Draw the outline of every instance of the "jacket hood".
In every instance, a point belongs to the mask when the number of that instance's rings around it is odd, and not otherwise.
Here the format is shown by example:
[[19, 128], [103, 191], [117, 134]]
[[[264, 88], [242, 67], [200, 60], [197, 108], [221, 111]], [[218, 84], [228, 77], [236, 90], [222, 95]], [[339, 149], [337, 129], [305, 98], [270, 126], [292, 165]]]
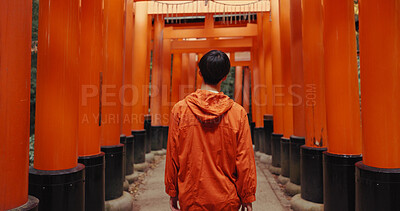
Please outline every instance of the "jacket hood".
[[197, 91], [187, 96], [185, 100], [188, 106], [193, 113], [200, 122], [205, 123], [211, 123], [218, 124], [222, 118], [225, 113], [230, 110], [234, 103], [234, 101], [224, 94], [222, 92], [216, 93], [210, 91], [197, 89]]

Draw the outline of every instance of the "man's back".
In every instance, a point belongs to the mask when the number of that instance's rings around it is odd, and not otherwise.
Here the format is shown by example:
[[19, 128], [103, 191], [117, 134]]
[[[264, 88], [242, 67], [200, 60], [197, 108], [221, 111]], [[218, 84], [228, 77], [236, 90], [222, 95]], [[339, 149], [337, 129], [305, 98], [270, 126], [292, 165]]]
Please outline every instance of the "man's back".
[[215, 93], [204, 90], [198, 90], [177, 103], [172, 110], [168, 143], [165, 181], [166, 191], [172, 197], [179, 195], [181, 210], [238, 210], [242, 203], [249, 203], [255, 201], [256, 179], [256, 173], [252, 146], [246, 111], [239, 105], [222, 93]]

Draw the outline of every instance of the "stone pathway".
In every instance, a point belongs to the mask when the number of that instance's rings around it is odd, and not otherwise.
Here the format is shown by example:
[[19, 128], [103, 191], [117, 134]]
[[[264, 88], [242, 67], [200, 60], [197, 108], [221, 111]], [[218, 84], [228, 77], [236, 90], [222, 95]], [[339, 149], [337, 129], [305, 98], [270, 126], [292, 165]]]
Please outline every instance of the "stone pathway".
[[[134, 211], [169, 211], [169, 196], [164, 191], [164, 178], [165, 158], [161, 158], [161, 162], [155, 168], [148, 171], [146, 177], [140, 186], [134, 202]], [[275, 180], [269, 171], [257, 159], [257, 185], [256, 200], [253, 204], [253, 210], [258, 211], [258, 210], [267, 211], [280, 211], [289, 210], [287, 201]]]

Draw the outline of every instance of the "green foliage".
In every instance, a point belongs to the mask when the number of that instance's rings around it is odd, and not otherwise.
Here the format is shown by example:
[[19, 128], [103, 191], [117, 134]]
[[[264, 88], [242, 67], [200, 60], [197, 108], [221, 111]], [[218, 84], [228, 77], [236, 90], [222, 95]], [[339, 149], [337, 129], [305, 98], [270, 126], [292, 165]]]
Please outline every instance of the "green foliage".
[[[31, 84], [30, 115], [30, 135], [34, 134], [35, 117], [36, 97], [36, 85], [37, 63], [37, 51], [33, 50], [31, 54]], [[33, 0], [32, 4], [32, 49], [35, 49], [36, 49], [37, 45], [38, 35], [38, 28], [39, 0]], [[32, 147], [33, 149], [33, 144]]]
[[39, 0], [33, 0], [32, 5], [32, 41], [37, 41], [38, 39], [38, 23], [39, 5]]
[[228, 96], [232, 99], [234, 98], [234, 90], [235, 72], [235, 67], [231, 67], [231, 68], [226, 80], [222, 82], [221, 87], [221, 92]]
[[33, 165], [34, 157], [34, 147], [35, 137], [33, 134], [31, 137], [30, 135], [29, 142], [29, 165], [31, 166]]

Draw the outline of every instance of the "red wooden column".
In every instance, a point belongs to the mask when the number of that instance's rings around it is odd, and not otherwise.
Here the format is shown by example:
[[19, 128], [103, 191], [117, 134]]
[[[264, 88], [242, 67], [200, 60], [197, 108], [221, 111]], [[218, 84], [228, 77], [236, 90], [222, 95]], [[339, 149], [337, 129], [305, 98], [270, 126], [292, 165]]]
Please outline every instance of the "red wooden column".
[[282, 69], [281, 50], [280, 21], [279, 0], [271, 0], [271, 45], [272, 63], [273, 103], [273, 131], [271, 140], [271, 144], [272, 162], [271, 171], [276, 174], [280, 174], [280, 168], [281, 164], [280, 160], [281, 156], [280, 149], [280, 140], [283, 135], [283, 86]]
[[266, 114], [271, 116], [272, 118], [273, 112], [273, 91], [272, 86], [273, 88], [272, 79], [272, 56], [271, 45], [272, 47], [271, 38], [271, 22], [272, 22], [270, 14], [272, 13], [268, 12], [263, 15], [263, 33], [262, 40], [263, 38], [264, 60], [265, 81], [266, 89], [266, 97], [267, 110]]
[[[12, 0], [5, 0], [0, 2], [0, 53], [1, 57], [0, 66], [0, 158], [0, 167], [3, 171], [0, 175], [0, 210], [18, 209], [23, 208], [32, 209], [38, 206], [38, 200], [34, 197], [28, 195], [28, 172], [29, 160], [28, 155], [29, 143], [30, 89], [31, 47], [32, 1]], [[31, 206], [27, 205], [31, 202]]]
[[303, 66], [305, 90], [305, 108], [306, 130], [306, 144], [301, 147], [301, 197], [305, 200], [317, 203], [323, 203], [322, 152], [326, 150], [327, 138], [325, 103], [325, 82], [323, 56], [323, 50], [322, 5], [320, 0], [312, 0], [310, 1], [302, 1], [302, 24], [303, 46]]
[[171, 107], [172, 107], [180, 100], [179, 89], [180, 91], [181, 79], [182, 59], [182, 54], [178, 53], [174, 53], [173, 56], [172, 78], [171, 81]]
[[[264, 23], [264, 16], [266, 16], [266, 14], [262, 13], [258, 13], [257, 16], [257, 33], [258, 31], [257, 40], [257, 45], [258, 45], [257, 49], [259, 76], [259, 85], [257, 88], [257, 92], [259, 92], [260, 98], [260, 108], [261, 114], [260, 112], [261, 117], [261, 119], [263, 115], [267, 114], [267, 96], [265, 66], [265, 54], [263, 34], [264, 34], [264, 29], [263, 31], [264, 26], [263, 21]], [[262, 152], [266, 151], [262, 148]], [[263, 121], [262, 122], [262, 126], [264, 126]]]
[[162, 94], [162, 84], [163, 64], [162, 66], [163, 58], [163, 35], [164, 21], [164, 17], [158, 15], [154, 17], [154, 29], [153, 52], [153, 56], [151, 80], [151, 86], [150, 109], [150, 113], [152, 118], [151, 123], [152, 128], [151, 129], [153, 137], [152, 138], [152, 150], [162, 150], [162, 133], [162, 112], [161, 108]]
[[148, 80], [145, 79], [149, 76], [148, 67], [149, 61], [148, 59], [150, 46], [148, 46], [150, 33], [149, 22], [152, 23], [148, 16], [147, 12], [148, 6], [146, 1], [136, 1], [135, 4], [134, 34], [133, 49], [133, 57], [132, 61], [133, 65], [132, 80], [132, 85], [134, 89], [134, 96], [136, 96], [133, 101], [132, 110], [132, 131], [140, 131], [144, 130], [144, 114], [148, 113], [146, 109], [148, 104], [147, 100], [148, 96], [143, 96], [142, 92], [148, 94]]
[[[142, 59], [146, 59], [145, 66], [145, 72], [144, 81], [141, 89], [141, 93], [142, 93], [138, 99], [138, 103], [137, 108], [140, 104], [142, 107], [142, 114], [139, 116], [143, 115], [145, 136], [145, 146], [146, 152], [145, 159], [153, 160], [151, 159], [155, 157], [151, 153], [151, 122], [150, 107], [149, 109], [150, 103], [150, 99], [149, 95], [150, 91], [150, 76], [151, 72], [150, 68], [151, 62], [151, 55], [152, 47], [151, 49], [152, 38], [151, 33], [152, 35], [152, 24], [153, 16], [147, 16], [147, 45], [146, 56]], [[141, 127], [143, 121], [138, 121], [135, 127]], [[136, 50], [134, 46], [134, 52], [133, 56], [135, 57]], [[134, 111], [132, 109], [132, 115], [134, 115]], [[139, 84], [139, 81], [135, 82]], [[135, 130], [132, 130], [133, 134]], [[139, 134], [142, 130], [139, 130]], [[133, 64], [135, 69], [135, 64]]]
[[281, 47], [282, 70], [284, 90], [284, 108], [283, 106], [284, 130], [283, 136], [281, 139], [281, 175], [286, 178], [290, 177], [290, 136], [293, 135], [293, 106], [292, 100], [293, 100], [291, 91], [292, 87], [291, 66], [291, 40], [290, 17], [290, 0], [280, 0], [280, 25]]
[[196, 89], [200, 89], [203, 81], [203, 79], [200, 73], [200, 69], [198, 68], [198, 64], [201, 59], [202, 58], [204, 54], [203, 53], [199, 53], [198, 55], [197, 53], [197, 59], [198, 57], [196, 64], [196, 70], [197, 68], [196, 75]]
[[268, 32], [264, 32], [264, 19], [265, 13], [257, 13], [257, 48], [259, 76], [259, 84], [256, 88], [255, 92], [259, 94], [259, 101], [260, 111], [259, 115], [261, 126], [259, 138], [260, 142], [260, 152], [267, 153], [266, 146], [267, 141], [266, 140], [266, 134], [264, 122], [264, 117], [267, 113], [267, 89], [266, 82], [265, 59], [264, 38], [263, 34]]
[[326, 86], [325, 90], [327, 125], [327, 134], [329, 138], [328, 149], [324, 154], [324, 210], [355, 210], [355, 171], [354, 164], [361, 160], [362, 147], [361, 144], [361, 129], [357, 61], [357, 53], [355, 33], [354, 3], [343, 0], [335, 1], [323, 0], [324, 16], [324, 58], [325, 80]]
[[[251, 54], [253, 66], [251, 70], [251, 103], [252, 121], [255, 122], [255, 126], [253, 134], [254, 136], [254, 143], [255, 147], [254, 150], [259, 152], [261, 148], [262, 149], [261, 134], [263, 126], [262, 117], [263, 119], [263, 117], [261, 113], [261, 92], [259, 91], [260, 83], [260, 72], [258, 66], [259, 65], [258, 60], [259, 59], [258, 54], [258, 48], [253, 47], [252, 54]], [[253, 38], [253, 46], [256, 46], [257, 40]]]
[[189, 92], [186, 94], [189, 94], [196, 90], [196, 78], [197, 58], [196, 60], [197, 54], [195, 53], [189, 53], [188, 78], [188, 84]]
[[190, 89], [188, 84], [189, 60], [189, 54], [187, 53], [182, 53], [181, 66], [181, 76], [179, 90], [179, 100], [185, 99], [183, 98], [187, 96], [186, 95], [190, 93]]
[[118, 198], [123, 195], [123, 151], [124, 145], [120, 144], [122, 104], [121, 103], [121, 89], [123, 81], [123, 59], [124, 37], [124, 0], [104, 0], [104, 18], [103, 22], [104, 32], [104, 44], [105, 68], [102, 77], [102, 97], [101, 101], [102, 105], [102, 113], [101, 148], [105, 155], [105, 161], [106, 165], [105, 174], [105, 199], [106, 201]]
[[290, 40], [291, 56], [291, 67], [292, 85], [289, 89], [293, 100], [293, 134], [290, 138], [290, 183], [292, 184], [286, 186], [287, 190], [292, 189], [291, 194], [300, 193], [300, 146], [305, 144], [306, 129], [305, 128], [305, 106], [304, 85], [303, 62], [302, 25], [301, 0], [296, 0], [294, 1], [290, 1], [290, 24], [291, 36]]
[[249, 67], [248, 66], [244, 66], [246, 67], [243, 67], [243, 107], [246, 111], [248, 115], [249, 123], [250, 124], [252, 141], [253, 145], [255, 144], [254, 139], [254, 130], [255, 124], [252, 120], [250, 114], [250, 96], [251, 92], [250, 88], [251, 82], [251, 71]]
[[[398, 198], [400, 189], [400, 120], [399, 116], [400, 106], [400, 65], [399, 61], [400, 55], [400, 6], [397, 0], [379, 1], [363, 0], [360, 4], [360, 38], [361, 85], [362, 127], [363, 161], [356, 164], [356, 210], [396, 210], [400, 205]], [[375, 200], [369, 200], [371, 196]]]
[[162, 67], [163, 65], [162, 74], [162, 90], [161, 95], [162, 93], [161, 108], [161, 122], [163, 133], [162, 146], [165, 150], [167, 146], [168, 129], [171, 106], [170, 101], [171, 103], [171, 40], [166, 38], [163, 42], [163, 56]]
[[132, 64], [131, 84], [133, 88], [133, 100], [131, 106], [131, 133], [134, 137], [133, 146], [133, 164], [145, 163], [146, 159], [146, 154], [151, 151], [151, 137], [150, 127], [145, 129], [145, 117], [148, 113], [149, 105], [149, 92], [150, 70], [150, 61], [151, 25], [152, 19], [147, 15], [148, 5], [147, 1], [134, 1], [133, 9], [134, 13], [133, 41]]
[[251, 83], [250, 74], [250, 69], [247, 67], [243, 67], [243, 106], [247, 113], [251, 112], [250, 111], [250, 81]]
[[[143, 161], [145, 156], [144, 149], [140, 150], [133, 146], [139, 141], [134, 141], [134, 139], [141, 139], [140, 135], [133, 136], [131, 131], [132, 123], [132, 107], [134, 96], [134, 89], [132, 85], [132, 76], [133, 66], [132, 62], [133, 58], [133, 45], [134, 35], [133, 0], [125, 0], [126, 6], [125, 5], [124, 22], [124, 58], [123, 81], [123, 85], [120, 92], [121, 96], [122, 110], [121, 124], [122, 122], [120, 142], [125, 145], [124, 172], [128, 179], [130, 177], [127, 175], [133, 175], [134, 171], [133, 165], [136, 159], [137, 160], [140, 154]], [[144, 142], [144, 131], [142, 135], [142, 142]], [[134, 150], [138, 150], [137, 152]]]
[[264, 79], [264, 88], [262, 93], [265, 97], [264, 102], [266, 103], [264, 115], [264, 120], [265, 142], [265, 150], [264, 148], [266, 154], [270, 155], [272, 154], [271, 149], [271, 138], [273, 131], [273, 111], [272, 80], [272, 65], [271, 42], [271, 21], [270, 12], [268, 12], [263, 14], [263, 34], [261, 38], [263, 42], [264, 62], [264, 70], [263, 68], [264, 75], [262, 76]]
[[[39, 4], [38, 59], [36, 107], [35, 140], [35, 151], [34, 166], [29, 169], [29, 193], [40, 198], [39, 210], [84, 210], [84, 165], [78, 163], [78, 142], [79, 74], [79, 0], [60, 1], [48, 0], [42, 0]], [[61, 180], [54, 180], [61, 177]]]
[[[153, 18], [150, 16], [147, 17], [148, 21], [147, 32], [148, 33], [147, 40], [147, 48], [146, 61], [145, 66], [146, 64], [145, 78], [145, 82], [142, 90], [143, 96], [141, 101], [143, 105], [143, 114], [148, 115], [150, 112], [150, 95], [149, 97], [150, 89], [150, 76], [151, 72], [150, 67], [152, 60], [151, 62], [151, 58], [152, 46], [151, 48], [152, 39], [151, 35], [153, 30], [152, 23]], [[135, 54], [132, 55], [135, 57]], [[134, 51], [135, 53], [135, 48]]]
[[236, 66], [235, 69], [235, 73], [234, 90], [234, 98], [237, 103], [241, 105], [243, 104], [243, 70], [242, 66]]
[[100, 81], [104, 66], [103, 59], [103, 44], [102, 21], [103, 17], [102, 10], [102, 1], [87, 0], [82, 2], [81, 7], [81, 27], [80, 46], [79, 69], [79, 98], [78, 143], [78, 162], [84, 164], [86, 169], [85, 176], [85, 210], [100, 210], [104, 209], [104, 162], [104, 153], [100, 151], [100, 111], [99, 107], [100, 93]]

